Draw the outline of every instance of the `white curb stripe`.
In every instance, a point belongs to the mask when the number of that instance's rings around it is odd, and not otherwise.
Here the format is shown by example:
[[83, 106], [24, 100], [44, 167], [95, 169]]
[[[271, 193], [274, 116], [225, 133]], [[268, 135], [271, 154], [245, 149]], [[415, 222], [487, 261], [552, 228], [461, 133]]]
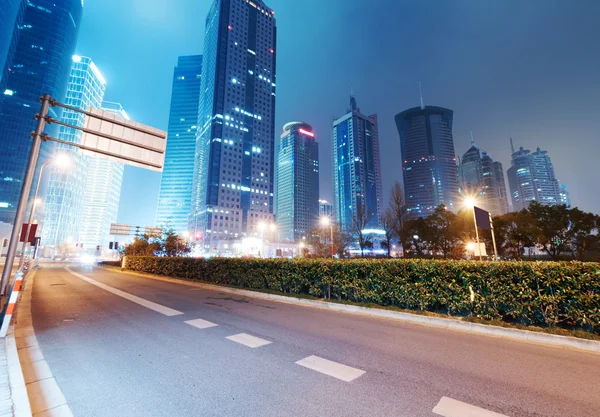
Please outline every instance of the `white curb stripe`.
[[459, 401], [446, 397], [442, 397], [442, 398], [436, 407], [432, 411], [436, 414], [446, 417], [508, 417], [508, 416], [500, 414]]
[[69, 273], [91, 284], [142, 306], [167, 316], [183, 315], [184, 313], [167, 307], [141, 298], [99, 282], [85, 276], [77, 273], [68, 268], [65, 268]]
[[236, 335], [226, 337], [227, 339], [235, 342], [247, 346], [251, 348], [255, 348], [270, 344], [273, 342], [263, 339], [244, 333], [241, 333]]
[[218, 326], [218, 325], [209, 321], [201, 319], [196, 319], [187, 321], [183, 322], [185, 323], [200, 329], [204, 329]]
[[335, 362], [313, 355], [296, 362], [297, 364], [324, 374], [341, 380], [346, 382], [350, 382], [356, 379], [366, 373], [365, 371], [345, 365]]

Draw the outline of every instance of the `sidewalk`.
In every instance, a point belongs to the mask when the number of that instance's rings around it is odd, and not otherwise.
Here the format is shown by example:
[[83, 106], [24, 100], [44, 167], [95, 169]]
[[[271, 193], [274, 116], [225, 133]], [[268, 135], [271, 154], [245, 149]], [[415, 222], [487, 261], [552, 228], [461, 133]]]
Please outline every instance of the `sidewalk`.
[[0, 343], [0, 417], [13, 417], [13, 404], [11, 396], [10, 382], [9, 378], [7, 356], [5, 343]]

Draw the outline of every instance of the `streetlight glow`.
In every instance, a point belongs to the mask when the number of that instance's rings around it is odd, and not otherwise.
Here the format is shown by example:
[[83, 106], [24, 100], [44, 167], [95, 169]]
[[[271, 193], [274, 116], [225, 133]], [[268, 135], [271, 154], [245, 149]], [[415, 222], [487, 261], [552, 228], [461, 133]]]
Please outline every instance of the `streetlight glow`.
[[65, 170], [71, 167], [72, 161], [71, 157], [66, 153], [64, 152], [58, 152], [54, 157], [52, 161], [53, 165], [58, 168], [62, 170]]
[[463, 203], [466, 209], [467, 208], [474, 208], [477, 202], [475, 197], [469, 196], [464, 199]]
[[321, 224], [324, 226], [329, 226], [330, 224], [330, 218], [326, 216], [322, 217], [321, 218]]

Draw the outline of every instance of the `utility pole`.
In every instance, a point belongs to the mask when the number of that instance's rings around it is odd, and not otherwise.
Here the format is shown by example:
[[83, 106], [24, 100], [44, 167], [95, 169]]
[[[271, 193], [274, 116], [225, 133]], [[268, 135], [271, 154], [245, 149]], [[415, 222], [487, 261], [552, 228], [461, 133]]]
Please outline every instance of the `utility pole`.
[[39, 99], [42, 103], [40, 112], [36, 117], [38, 122], [35, 130], [31, 135], [33, 139], [32, 147], [26, 171], [14, 223], [12, 233], [9, 242], [8, 250], [0, 284], [0, 294], [5, 295], [13, 266], [19, 239], [22, 224], [24, 219], [27, 202], [31, 189], [40, 150], [42, 139], [51, 99], [50, 95], [46, 94]]

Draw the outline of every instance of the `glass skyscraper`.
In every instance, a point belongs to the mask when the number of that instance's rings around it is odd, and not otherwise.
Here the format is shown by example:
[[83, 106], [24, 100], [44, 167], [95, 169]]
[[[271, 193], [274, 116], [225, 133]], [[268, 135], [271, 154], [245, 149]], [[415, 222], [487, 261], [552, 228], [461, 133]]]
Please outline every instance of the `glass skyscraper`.
[[318, 227], [319, 213], [319, 166], [318, 147], [312, 127], [305, 123], [293, 122], [285, 125], [278, 148], [277, 163], [276, 220], [281, 239], [293, 242], [298, 242], [312, 230]]
[[377, 115], [366, 116], [362, 114], [357, 105], [356, 99], [352, 96], [350, 102], [350, 108], [345, 115], [334, 121], [333, 126], [333, 168], [334, 190], [334, 211], [336, 220], [345, 231], [352, 231], [354, 217], [358, 207], [364, 207], [369, 228], [378, 228], [382, 210], [382, 194], [378, 126]]
[[[82, 0], [29, 0], [21, 17], [15, 22], [10, 43], [13, 47], [3, 69], [3, 74], [0, 83], [0, 147], [3, 151], [0, 155], [0, 221], [13, 222], [31, 146], [30, 134], [35, 128], [36, 122], [33, 117], [40, 109], [39, 97], [46, 93], [60, 101], [64, 100], [82, 12]], [[53, 147], [50, 143], [43, 143], [40, 158], [40, 163], [50, 157]], [[55, 136], [58, 132], [57, 126], [51, 125], [46, 127], [46, 133]], [[51, 107], [51, 116], [58, 119], [59, 115]], [[2, 0], [3, 8], [6, 2]]]
[[[18, 39], [18, 36], [13, 36], [13, 34], [16, 24], [21, 24], [23, 18], [23, 14], [27, 3], [25, 0], [3, 0], [0, 4], [0, 82], [3, 76], [3, 72], [2, 71], [7, 63], [7, 59], [9, 58], [8, 67], [11, 67], [11, 63]], [[18, 31], [15, 33], [18, 35]]]
[[481, 208], [488, 211], [494, 216], [505, 214], [508, 210], [508, 203], [503, 169], [501, 163], [492, 159], [487, 153], [472, 143], [471, 147], [463, 156], [459, 165], [459, 177], [460, 189], [463, 195], [476, 198], [476, 205]]
[[395, 116], [395, 120], [400, 138], [405, 200], [407, 207], [407, 215], [412, 218], [425, 217], [432, 213], [437, 206], [443, 204], [450, 210], [458, 209], [458, 184], [456, 160], [452, 129], [453, 125], [453, 111], [445, 108], [433, 106], [421, 106], [404, 111]]
[[251, 235], [258, 236], [259, 224], [273, 221], [275, 107], [276, 91], [276, 24], [273, 11], [260, 0], [215, 0], [206, 19], [205, 39], [195, 165], [192, 209], [190, 219], [191, 230], [201, 237], [205, 249], [229, 246], [227, 242]]
[[[94, 253], [107, 250], [111, 240], [110, 231], [110, 225], [117, 222], [117, 218], [122, 186], [124, 167], [123, 163], [101, 157], [85, 156], [87, 169], [87, 175], [83, 197], [81, 227], [79, 240], [86, 252]], [[125, 120], [130, 119], [120, 103], [104, 101], [101, 105], [102, 110], [115, 114]]]
[[[59, 144], [58, 152], [69, 154], [71, 161], [70, 167], [64, 169], [50, 165], [49, 181], [45, 201], [45, 217], [43, 225], [42, 242], [43, 246], [56, 246], [67, 242], [72, 243], [79, 242], [79, 235], [82, 225], [82, 211], [83, 197], [86, 190], [86, 180], [90, 170], [89, 157], [83, 156], [77, 148]], [[87, 57], [73, 56], [70, 77], [64, 104], [86, 111], [90, 107], [100, 108], [106, 88], [106, 81], [92, 60]], [[62, 115], [62, 122], [83, 128], [85, 121], [86, 115], [64, 108]], [[81, 143], [82, 131], [60, 126], [58, 139], [74, 143]]]
[[507, 173], [513, 206], [513, 210], [519, 211], [527, 207], [531, 201], [537, 201], [541, 204], [548, 205], [564, 204], [566, 200], [564, 193], [561, 193], [561, 187], [556, 177], [551, 159], [548, 155], [547, 151], [543, 151], [538, 147], [536, 151], [532, 153], [522, 147], [517, 151], [512, 153], [512, 164]]
[[168, 138], [165, 159], [164, 169], [162, 174], [159, 197], [156, 220], [157, 227], [172, 227], [178, 235], [188, 231], [188, 221], [191, 205], [197, 128], [201, 81], [202, 61], [201, 55], [179, 57], [177, 65], [174, 70], [168, 132]]

